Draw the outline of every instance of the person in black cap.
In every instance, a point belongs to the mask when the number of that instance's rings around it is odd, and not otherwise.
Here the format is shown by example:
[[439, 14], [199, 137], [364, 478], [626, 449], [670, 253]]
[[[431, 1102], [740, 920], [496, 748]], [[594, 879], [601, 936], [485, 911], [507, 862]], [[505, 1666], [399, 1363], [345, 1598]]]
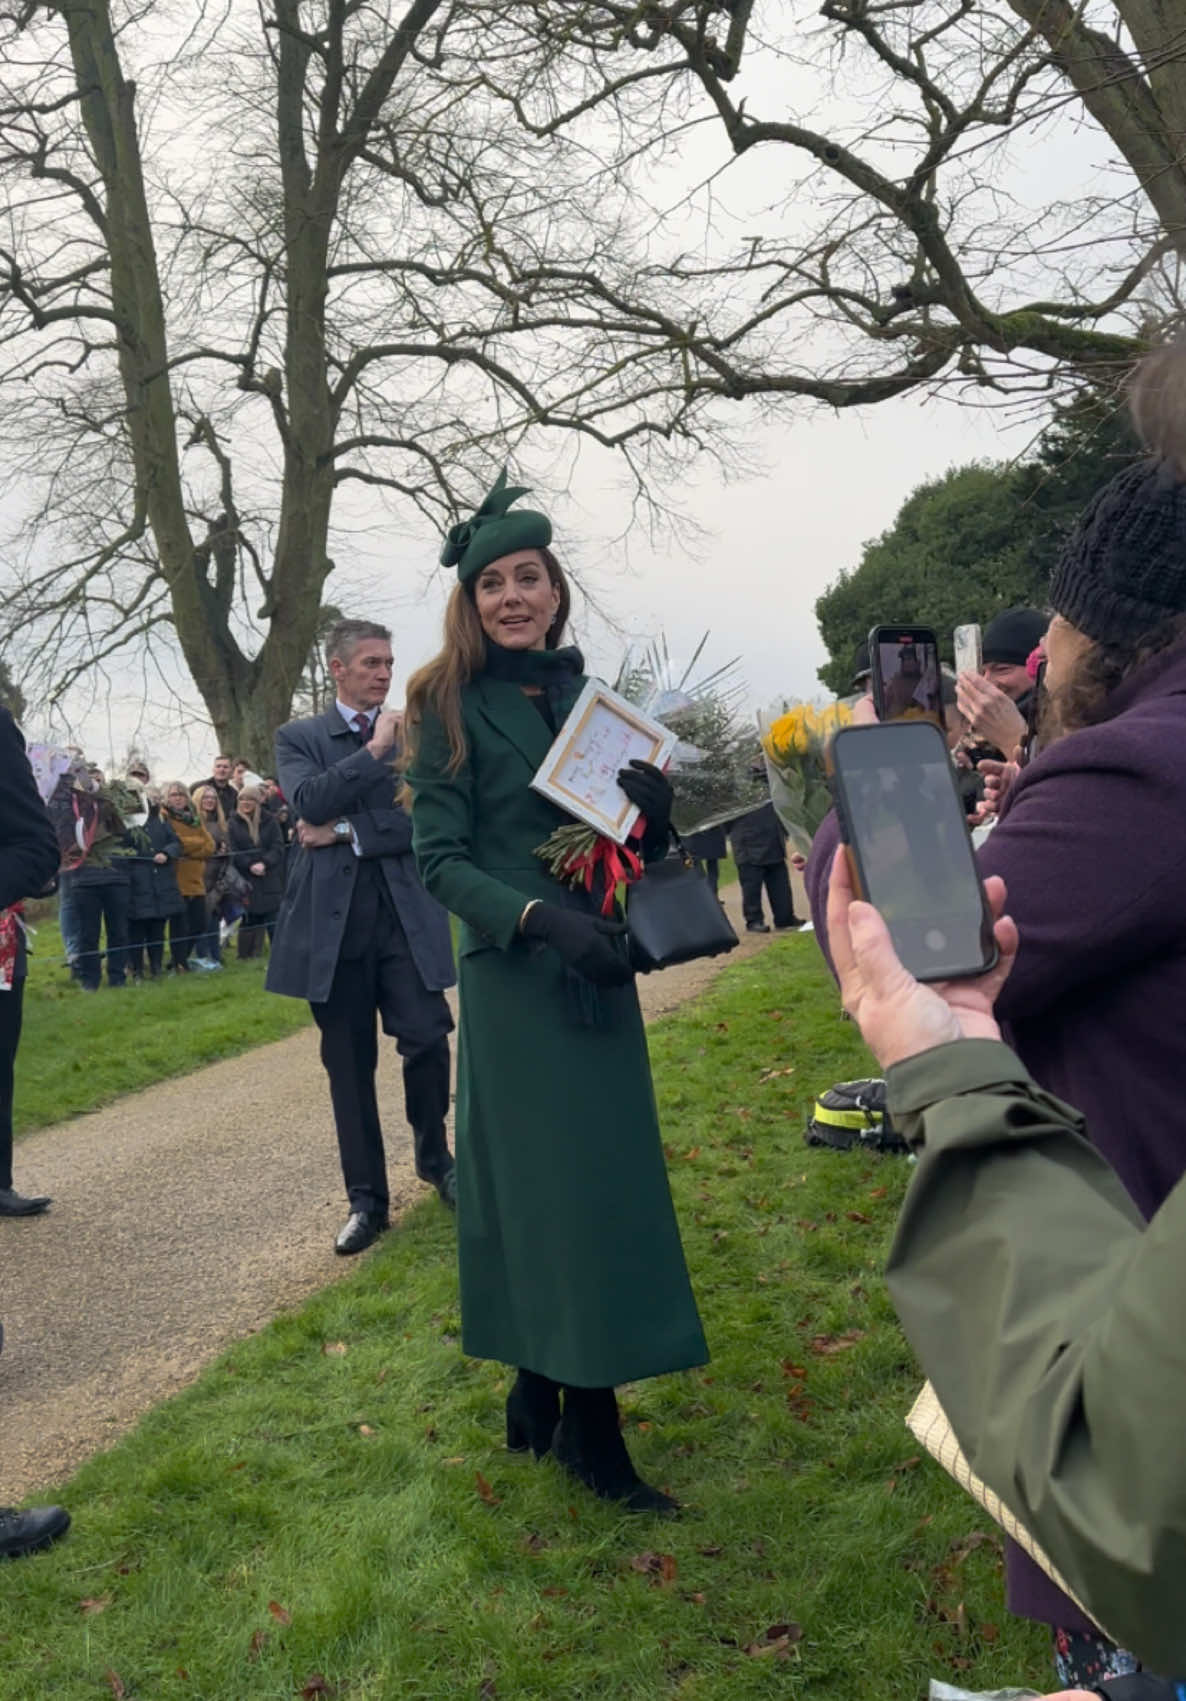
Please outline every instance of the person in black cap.
[[1018, 607], [1003, 612], [990, 621], [983, 632], [981, 674], [961, 674], [956, 697], [961, 713], [978, 739], [1009, 760], [1025, 737], [1034, 683], [1026, 664], [1039, 646], [1049, 623], [1046, 616], [1033, 608]]
[[[697, 1366], [708, 1357], [671, 1198], [638, 997], [623, 927], [602, 895], [554, 878], [537, 851], [570, 817], [531, 783], [586, 681], [581, 653], [562, 642], [571, 600], [545, 514], [509, 507], [523, 492], [503, 475], [473, 517], [450, 532], [441, 561], [459, 574], [446, 609], [442, 651], [408, 682], [405, 730], [414, 845], [423, 885], [460, 921], [456, 1134], [462, 1347], [466, 1354], [518, 1367], [505, 1407], [508, 1448], [553, 1457], [595, 1494], [635, 1512], [672, 1512], [676, 1502], [637, 1475], [621, 1435], [615, 1386]], [[668, 846], [672, 791], [662, 772], [645, 762], [619, 771], [616, 783], [647, 818], [640, 856], [659, 861]]]

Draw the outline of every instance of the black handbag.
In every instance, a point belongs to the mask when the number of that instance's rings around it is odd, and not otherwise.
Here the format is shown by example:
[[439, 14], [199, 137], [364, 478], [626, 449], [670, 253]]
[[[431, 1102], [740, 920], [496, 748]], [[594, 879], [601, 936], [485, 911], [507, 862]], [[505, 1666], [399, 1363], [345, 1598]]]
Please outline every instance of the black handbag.
[[679, 855], [649, 864], [640, 879], [627, 888], [626, 913], [633, 966], [643, 974], [695, 959], [719, 955], [738, 946], [738, 938], [702, 869], [686, 851], [674, 831]]

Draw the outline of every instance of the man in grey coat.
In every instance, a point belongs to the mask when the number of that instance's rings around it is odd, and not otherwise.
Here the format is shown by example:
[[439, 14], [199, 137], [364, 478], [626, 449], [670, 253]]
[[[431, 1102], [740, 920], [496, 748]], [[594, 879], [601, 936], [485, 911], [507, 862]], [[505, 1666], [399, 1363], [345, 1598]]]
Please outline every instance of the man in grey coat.
[[326, 651], [338, 698], [322, 715], [287, 723], [275, 736], [279, 783], [298, 824], [296, 846], [275, 931], [266, 984], [270, 991], [308, 1000], [321, 1033], [321, 1057], [327, 1071], [351, 1216], [334, 1243], [340, 1255], [362, 1251], [388, 1226], [389, 1196], [375, 1081], [378, 1056], [376, 1012], [403, 1059], [406, 1113], [413, 1132], [416, 1174], [433, 1184], [447, 1205], [455, 1202], [454, 1164], [446, 1140], [450, 1071], [448, 1035], [454, 1025], [443, 991], [456, 980], [447, 913], [422, 889], [411, 850], [411, 819], [395, 799], [400, 783], [396, 770], [401, 716], [383, 708], [392, 677], [391, 634], [375, 623], [343, 619], [328, 634]]

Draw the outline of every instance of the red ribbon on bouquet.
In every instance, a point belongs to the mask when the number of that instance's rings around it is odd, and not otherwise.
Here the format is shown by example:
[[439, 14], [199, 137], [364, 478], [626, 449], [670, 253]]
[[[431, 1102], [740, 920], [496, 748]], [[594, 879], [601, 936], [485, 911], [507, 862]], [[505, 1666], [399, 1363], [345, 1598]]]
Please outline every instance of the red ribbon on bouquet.
[[[565, 862], [563, 873], [566, 878], [575, 878], [592, 894], [599, 869], [605, 881], [601, 910], [603, 917], [612, 914], [618, 884], [636, 882], [644, 872], [640, 856], [628, 846], [619, 846], [611, 839], [598, 834], [590, 850]], [[641, 816], [630, 836], [640, 838], [646, 823]]]

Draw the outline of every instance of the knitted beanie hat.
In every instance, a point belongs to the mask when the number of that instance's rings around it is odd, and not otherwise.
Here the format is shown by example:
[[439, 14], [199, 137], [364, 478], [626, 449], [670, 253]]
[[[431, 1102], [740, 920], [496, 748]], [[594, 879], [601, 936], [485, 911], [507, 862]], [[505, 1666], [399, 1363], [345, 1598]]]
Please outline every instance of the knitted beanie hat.
[[982, 641], [982, 662], [1023, 666], [1044, 635], [1049, 622], [1046, 616], [1035, 609], [1019, 607], [1004, 611], [993, 618], [984, 629]]
[[1131, 641], [1175, 615], [1186, 613], [1186, 483], [1176, 477], [1170, 463], [1160, 460], [1140, 462], [1122, 471], [1092, 499], [1067, 542], [1052, 575], [1050, 595], [1052, 609], [1096, 642]]

